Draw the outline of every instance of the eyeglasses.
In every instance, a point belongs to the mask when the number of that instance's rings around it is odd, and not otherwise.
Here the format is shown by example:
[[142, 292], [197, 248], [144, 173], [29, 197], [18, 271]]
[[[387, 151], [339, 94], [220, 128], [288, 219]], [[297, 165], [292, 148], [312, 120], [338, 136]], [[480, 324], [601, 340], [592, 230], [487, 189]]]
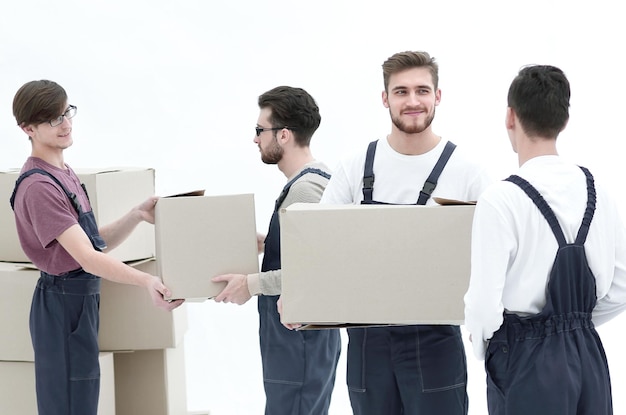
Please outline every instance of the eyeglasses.
[[49, 121], [49, 123], [53, 128], [62, 124], [64, 120], [64, 118], [70, 119], [74, 117], [76, 115], [77, 111], [77, 107], [73, 105], [69, 105], [68, 109], [61, 115]]
[[287, 128], [289, 127], [279, 127], [271, 128], [255, 127], [256, 132], [256, 136], [259, 137], [263, 131], [274, 131], [281, 130], [285, 128], [289, 129]]

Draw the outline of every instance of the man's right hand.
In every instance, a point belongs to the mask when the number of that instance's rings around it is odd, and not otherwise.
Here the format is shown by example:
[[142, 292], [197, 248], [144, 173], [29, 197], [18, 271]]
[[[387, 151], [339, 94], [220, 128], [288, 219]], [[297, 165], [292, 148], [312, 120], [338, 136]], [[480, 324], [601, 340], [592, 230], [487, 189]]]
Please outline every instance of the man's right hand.
[[170, 300], [166, 300], [166, 298], [170, 297], [171, 293], [158, 277], [152, 276], [147, 288], [151, 297], [153, 304], [157, 307], [161, 308], [165, 310], [170, 311], [178, 307], [185, 301], [184, 299]]
[[281, 297], [279, 297], [277, 303], [277, 309], [280, 316], [281, 314], [281, 324], [285, 327], [290, 330], [298, 329], [298, 328], [302, 327], [302, 324], [295, 324], [283, 323], [282, 320], [282, 301]]

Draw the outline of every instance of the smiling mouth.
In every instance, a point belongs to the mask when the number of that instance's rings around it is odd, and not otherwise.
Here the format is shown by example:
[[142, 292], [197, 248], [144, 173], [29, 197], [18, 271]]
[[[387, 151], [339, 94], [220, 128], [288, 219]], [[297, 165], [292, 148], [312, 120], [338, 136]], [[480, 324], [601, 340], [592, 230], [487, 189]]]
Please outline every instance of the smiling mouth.
[[425, 112], [424, 110], [418, 109], [411, 109], [403, 111], [403, 114], [410, 114], [408, 115], [416, 114], [420, 114]]

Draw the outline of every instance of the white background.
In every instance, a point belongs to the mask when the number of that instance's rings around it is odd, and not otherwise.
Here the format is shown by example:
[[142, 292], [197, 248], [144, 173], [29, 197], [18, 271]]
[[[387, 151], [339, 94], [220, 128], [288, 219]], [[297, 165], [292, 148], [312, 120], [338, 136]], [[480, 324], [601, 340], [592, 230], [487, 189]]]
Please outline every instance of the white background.
[[[0, 15], [0, 168], [20, 167], [31, 151], [26, 136], [16, 127], [11, 108], [13, 96], [21, 85], [33, 79], [52, 79], [64, 86], [79, 111], [74, 123], [74, 146], [66, 152], [66, 160], [72, 167], [139, 166], [156, 168], [157, 193], [164, 195], [203, 187], [210, 194], [255, 193], [258, 230], [266, 231], [274, 200], [286, 180], [275, 166], [264, 166], [252, 141], [258, 112], [257, 95], [277, 85], [301, 86], [312, 94], [321, 108], [322, 124], [312, 142], [313, 154], [333, 168], [343, 154], [362, 149], [370, 140], [382, 137], [391, 130], [388, 114], [381, 104], [382, 62], [393, 53], [405, 50], [427, 50], [439, 61], [442, 96], [433, 131], [463, 147], [492, 170], [495, 178], [503, 178], [518, 167], [503, 126], [508, 85], [522, 65], [534, 63], [559, 65], [572, 83], [571, 122], [559, 139], [560, 154], [590, 168], [597, 180], [612, 192], [626, 218], [623, 154], [623, 98], [625, 94], [623, 44], [626, 32], [618, 2], [606, 0], [579, 3], [568, 1], [384, 1], [176, 0], [4, 1]], [[260, 414], [264, 405], [258, 348], [256, 303], [254, 299], [242, 307], [207, 302], [189, 305], [190, 330], [185, 339], [189, 409], [210, 409], [212, 414]], [[624, 360], [621, 356], [625, 316], [598, 328], [604, 340], [612, 372], [615, 414], [626, 413]], [[470, 415], [486, 414], [484, 370], [468, 348]], [[345, 383], [345, 359], [341, 359], [331, 411], [334, 415], [350, 413]]]

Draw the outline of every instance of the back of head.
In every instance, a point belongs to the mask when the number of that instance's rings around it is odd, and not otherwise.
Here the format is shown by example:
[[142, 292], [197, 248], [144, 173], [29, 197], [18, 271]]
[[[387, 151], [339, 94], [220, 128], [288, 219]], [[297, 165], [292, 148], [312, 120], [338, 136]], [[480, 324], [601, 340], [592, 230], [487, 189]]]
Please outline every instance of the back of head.
[[406, 51], [404, 52], [398, 52], [387, 59], [382, 65], [385, 91], [388, 92], [389, 78], [394, 74], [408, 69], [424, 67], [428, 68], [432, 76], [432, 78], [435, 89], [438, 89], [438, 64], [435, 62], [435, 58], [430, 56], [427, 52], [419, 51]]
[[259, 108], [271, 108], [271, 116], [270, 121], [275, 128], [284, 127], [290, 129], [293, 133], [297, 144], [302, 147], [309, 146], [311, 138], [319, 126], [321, 121], [321, 117], [318, 106], [312, 96], [303, 89], [286, 86], [279, 86], [268, 91], [259, 96], [258, 102]]
[[50, 120], [57, 117], [64, 111], [67, 104], [67, 95], [65, 90], [55, 82], [47, 80], [39, 80], [26, 83], [17, 91], [13, 101], [13, 113], [18, 125], [21, 126], [32, 124], [39, 124]]
[[531, 65], [521, 69], [509, 88], [508, 97], [508, 106], [515, 112], [526, 134], [531, 137], [556, 138], [565, 127], [569, 118], [570, 85], [563, 71], [557, 67], [546, 65]]

